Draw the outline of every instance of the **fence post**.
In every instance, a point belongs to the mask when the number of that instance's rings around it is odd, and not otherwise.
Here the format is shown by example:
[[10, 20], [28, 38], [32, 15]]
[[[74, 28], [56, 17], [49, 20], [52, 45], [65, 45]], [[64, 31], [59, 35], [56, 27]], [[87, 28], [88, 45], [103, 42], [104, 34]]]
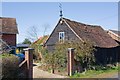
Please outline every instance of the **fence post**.
[[25, 59], [27, 62], [27, 67], [28, 73], [27, 71], [28, 74], [27, 75], [30, 80], [33, 79], [33, 53], [34, 49], [30, 48], [26, 48], [25, 50], [24, 48], [25, 54]]
[[69, 76], [73, 75], [75, 71], [74, 66], [74, 48], [68, 48], [68, 66], [67, 64], [68, 68], [68, 74]]

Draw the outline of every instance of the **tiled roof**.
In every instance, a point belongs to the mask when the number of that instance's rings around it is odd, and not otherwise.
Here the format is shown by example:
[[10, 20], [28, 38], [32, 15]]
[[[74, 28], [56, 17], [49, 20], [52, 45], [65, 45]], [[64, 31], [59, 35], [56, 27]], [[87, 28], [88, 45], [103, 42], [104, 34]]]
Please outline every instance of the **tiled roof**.
[[46, 41], [48, 39], [49, 35], [46, 35], [41, 37], [32, 44], [39, 44], [43, 45]]
[[12, 34], [17, 34], [18, 32], [16, 20], [15, 18], [10, 18], [0, 17], [0, 31], [1, 33]]
[[120, 31], [116, 30], [109, 30], [111, 31], [119, 36], [120, 36]]
[[85, 24], [78, 22], [74, 21], [64, 18], [62, 19], [66, 21], [66, 22], [73, 30], [81, 39], [85, 41], [86, 40], [87, 40], [91, 41], [95, 43], [95, 46], [109, 48], [110, 47], [114, 47], [118, 46], [118, 43], [109, 36], [105, 30], [104, 32], [104, 30], [101, 26], [97, 26]]

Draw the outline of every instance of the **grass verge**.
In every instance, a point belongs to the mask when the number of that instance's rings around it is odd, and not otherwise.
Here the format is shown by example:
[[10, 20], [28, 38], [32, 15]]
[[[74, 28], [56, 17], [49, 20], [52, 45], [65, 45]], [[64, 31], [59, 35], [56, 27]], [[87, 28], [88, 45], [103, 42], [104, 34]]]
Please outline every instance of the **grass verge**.
[[72, 76], [69, 77], [71, 78], [105, 78], [112, 77], [112, 75], [117, 74], [118, 74], [118, 70], [120, 70], [120, 65], [119, 67], [117, 66], [118, 67], [113, 67], [108, 69], [102, 70], [89, 70], [85, 72], [81, 73], [76, 73]]

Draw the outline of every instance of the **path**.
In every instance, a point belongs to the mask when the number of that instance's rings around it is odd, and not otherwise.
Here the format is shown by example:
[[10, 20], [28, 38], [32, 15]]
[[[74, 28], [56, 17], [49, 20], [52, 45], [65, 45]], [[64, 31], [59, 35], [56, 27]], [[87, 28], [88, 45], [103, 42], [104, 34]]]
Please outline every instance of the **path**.
[[[38, 66], [34, 66], [33, 69], [33, 78], [69, 78], [67, 76], [63, 76], [55, 74], [50, 73], [46, 71], [41, 70], [38, 68], [39, 64], [35, 64]], [[99, 75], [97, 75], [91, 78], [118, 78], [118, 73], [114, 72], [112, 73], [106, 73], [108, 74], [104, 73]]]
[[120, 73], [115, 73], [117, 74], [112, 75], [112, 78], [118, 78], [120, 80]]
[[38, 68], [38, 64], [37, 66], [33, 66], [33, 78], [66, 78], [66, 76], [63, 76], [55, 74], [50, 73], [46, 71], [41, 70]]

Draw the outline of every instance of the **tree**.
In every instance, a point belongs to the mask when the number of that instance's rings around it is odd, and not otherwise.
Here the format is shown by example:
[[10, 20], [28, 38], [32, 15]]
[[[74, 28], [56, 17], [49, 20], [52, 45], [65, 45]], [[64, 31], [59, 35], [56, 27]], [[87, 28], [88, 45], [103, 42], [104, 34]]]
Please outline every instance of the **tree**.
[[31, 41], [29, 39], [25, 38], [25, 41], [24, 39], [23, 44], [31, 44]]
[[67, 60], [67, 55], [66, 55], [68, 47], [69, 48], [75, 48], [75, 57], [74, 55], [75, 60], [79, 61], [84, 68], [84, 64], [85, 66], [85, 68], [90, 68], [90, 67], [94, 62], [95, 61], [93, 53], [95, 50], [94, 46], [93, 48], [93, 43], [89, 41], [82, 42], [78, 41], [70, 42], [66, 41], [68, 42], [60, 43], [59, 42], [55, 45], [55, 49], [54, 52], [50, 53], [46, 53], [45, 58], [44, 56], [45, 60], [45, 63], [49, 65], [53, 71], [54, 73], [54, 69], [62, 68], [60, 67], [66, 68]]
[[41, 51], [42, 45], [41, 44], [44, 39], [45, 38], [46, 38], [45, 32], [48, 30], [46, 29], [50, 26], [48, 24], [44, 24], [42, 28], [43, 28], [42, 32], [43, 30], [43, 34], [41, 33], [43, 36], [41, 37], [43, 37], [41, 41], [38, 37], [39, 32], [38, 34], [39, 29], [35, 26], [30, 27], [27, 32], [28, 32], [28, 37], [33, 43], [32, 42], [31, 47], [35, 49], [34, 58], [34, 59], [39, 60], [41, 60], [42, 56]]
[[44, 56], [44, 62], [45, 62], [48, 67], [49, 65], [49, 68], [51, 68], [53, 74], [55, 69], [65, 68], [66, 66], [66, 58], [64, 57], [67, 57], [62, 55], [64, 54], [60, 54], [55, 52], [50, 52], [52, 53], [46, 53]]
[[33, 42], [38, 39], [38, 31], [37, 27], [33, 26], [29, 28], [27, 32], [28, 34], [28, 39], [29, 39]]
[[[39, 34], [40, 30], [35, 26], [31, 26], [31, 28], [30, 26], [27, 32], [28, 34], [27, 35], [28, 39], [29, 39], [34, 42], [35, 41], [39, 39]], [[47, 31], [47, 29], [51, 26], [48, 24], [44, 24], [41, 29], [42, 30], [41, 34], [43, 34], [40, 36], [45, 36]]]
[[82, 67], [86, 69], [90, 69], [91, 67], [94, 63], [95, 62], [94, 51], [96, 51], [96, 49], [94, 47], [94, 43], [87, 40], [87, 41], [82, 42], [78, 42], [71, 44], [75, 46], [73, 46], [75, 49], [75, 57], [74, 58], [81, 63]]
[[44, 24], [43, 27], [44, 25], [43, 36], [45, 36], [48, 29], [49, 26], [50, 28], [50, 25], [48, 24]]
[[[74, 41], [69, 42], [71, 41], [67, 41], [61, 44], [62, 43], [59, 43], [56, 45], [55, 52], [59, 54], [59, 57], [61, 53], [62, 56], [60, 60], [62, 60], [60, 62], [62, 63], [59, 63], [65, 66], [64, 63], [66, 60], [65, 59], [67, 59], [67, 55], [65, 58], [64, 56], [66, 55], [68, 47], [69, 48], [75, 48], [75, 54], [74, 58], [75, 60], [80, 62], [83, 67], [85, 66], [85, 68], [90, 68], [91, 66], [91, 64], [92, 66], [95, 61], [94, 54], [93, 53], [95, 50], [94, 45], [93, 47], [94, 43], [87, 40], [83, 42], [79, 41], [76, 41], [72, 42]], [[64, 61], [63, 60], [64, 58]]]

